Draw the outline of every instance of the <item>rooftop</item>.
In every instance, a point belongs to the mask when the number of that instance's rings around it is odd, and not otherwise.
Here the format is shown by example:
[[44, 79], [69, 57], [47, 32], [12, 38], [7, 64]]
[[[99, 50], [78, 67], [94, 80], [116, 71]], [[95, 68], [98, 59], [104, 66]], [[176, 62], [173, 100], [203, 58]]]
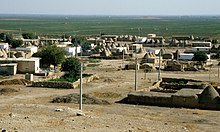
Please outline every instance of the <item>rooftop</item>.
[[36, 57], [32, 57], [30, 58], [0, 58], [0, 61], [37, 61], [41, 59], [41, 58]]

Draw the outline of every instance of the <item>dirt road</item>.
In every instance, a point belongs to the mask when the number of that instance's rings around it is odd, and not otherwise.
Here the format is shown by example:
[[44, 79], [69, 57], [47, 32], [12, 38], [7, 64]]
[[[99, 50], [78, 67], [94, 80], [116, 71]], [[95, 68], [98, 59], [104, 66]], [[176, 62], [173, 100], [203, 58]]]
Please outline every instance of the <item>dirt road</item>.
[[[220, 111], [212, 111], [193, 109], [171, 108], [152, 106], [139, 106], [113, 103], [126, 97], [129, 92], [134, 91], [134, 71], [122, 71], [117, 68], [121, 65], [121, 61], [117, 60], [103, 60], [98, 67], [87, 68], [86, 72], [98, 75], [100, 79], [90, 83], [83, 85], [83, 92], [111, 102], [111, 105], [83, 105], [83, 112], [86, 116], [77, 116], [76, 113], [79, 112], [77, 104], [49, 103], [54, 97], [66, 95], [72, 93], [79, 93], [79, 89], [59, 89], [37, 88], [22, 86], [18, 85], [14, 86], [0, 86], [1, 87], [16, 88], [19, 92], [4, 95], [0, 95], [0, 128], [9, 131], [28, 132], [32, 131], [41, 132], [50, 131], [57, 132], [61, 131], [74, 132], [74, 131], [78, 132], [82, 131], [89, 132], [130, 132], [134, 131], [147, 132], [153, 132], [157, 131], [162, 132], [174, 132], [178, 131], [182, 132], [193, 131], [198, 132], [203, 131], [216, 132], [220, 130]], [[209, 72], [194, 72], [196, 73], [188, 72], [162, 72], [162, 77], [182, 77], [205, 80], [205, 81], [209, 80]], [[147, 79], [145, 79], [143, 71], [138, 71], [138, 90], [139, 90], [149, 87], [153, 82], [157, 80], [157, 73], [147, 73]], [[210, 79], [219, 81], [215, 76]], [[57, 109], [61, 109], [61, 111], [56, 111]]]

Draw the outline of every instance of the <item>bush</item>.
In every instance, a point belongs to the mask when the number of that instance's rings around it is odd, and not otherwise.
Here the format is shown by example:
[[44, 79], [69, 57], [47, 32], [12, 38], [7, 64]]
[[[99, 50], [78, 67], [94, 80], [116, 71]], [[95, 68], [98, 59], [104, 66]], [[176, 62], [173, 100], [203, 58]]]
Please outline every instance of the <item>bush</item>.
[[26, 39], [36, 39], [38, 37], [33, 33], [22, 33], [23, 38]]
[[216, 54], [211, 56], [212, 59], [220, 59], [220, 52], [216, 53]]
[[80, 74], [81, 64], [80, 60], [76, 58], [70, 57], [72, 58], [68, 58], [62, 63], [61, 67], [61, 71], [65, 71], [67, 76], [68, 74], [69, 76], [70, 77], [79, 77]]
[[206, 53], [202, 52], [195, 52], [194, 54], [193, 61], [198, 61], [203, 62], [207, 61], [208, 57]]
[[100, 59], [96, 59], [90, 58], [89, 61], [89, 63], [98, 63], [102, 61]]
[[56, 66], [62, 63], [65, 58], [65, 54], [66, 54], [65, 50], [54, 45], [50, 46], [52, 45], [48, 45], [48, 46], [43, 47], [41, 50], [34, 54], [33, 53], [33, 57], [39, 57], [41, 58], [40, 63], [41, 61], [41, 65], [48, 65], [48, 66], [52, 65], [54, 66], [54, 70]]

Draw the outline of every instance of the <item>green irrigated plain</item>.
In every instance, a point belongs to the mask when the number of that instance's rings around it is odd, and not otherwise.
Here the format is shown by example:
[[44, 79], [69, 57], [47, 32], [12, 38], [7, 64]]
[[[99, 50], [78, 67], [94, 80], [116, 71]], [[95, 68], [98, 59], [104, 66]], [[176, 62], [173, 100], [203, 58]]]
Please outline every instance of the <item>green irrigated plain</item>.
[[220, 38], [220, 16], [171, 16], [167, 17], [163, 16], [127, 16], [68, 16], [32, 15], [0, 15], [0, 32], [10, 32], [12, 29], [14, 33], [25, 32], [33, 32], [37, 34], [44, 35], [60, 35], [64, 34], [73, 35], [94, 35], [102, 33], [107, 34], [112, 34], [119, 35], [123, 34], [134, 35], [138, 35], [145, 36], [150, 33], [155, 33], [161, 36], [169, 37], [174, 36], [192, 35], [197, 36], [206, 36]]

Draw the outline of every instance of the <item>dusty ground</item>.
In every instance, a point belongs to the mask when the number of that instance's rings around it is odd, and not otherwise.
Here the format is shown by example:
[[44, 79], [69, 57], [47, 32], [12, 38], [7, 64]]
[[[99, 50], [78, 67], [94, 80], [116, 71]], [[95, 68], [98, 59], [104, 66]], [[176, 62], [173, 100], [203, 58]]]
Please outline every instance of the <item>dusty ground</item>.
[[[100, 66], [92, 68], [88, 68], [85, 72], [90, 73], [94, 73], [98, 75], [100, 79], [90, 83], [83, 85], [83, 92], [111, 102], [111, 105], [83, 105], [83, 112], [86, 116], [76, 116], [76, 113], [79, 112], [77, 104], [49, 103], [54, 97], [66, 95], [72, 93], [79, 93], [79, 89], [53, 89], [28, 87], [19, 85], [9, 86], [0, 86], [0, 88], [13, 88], [19, 91], [18, 92], [0, 95], [0, 128], [9, 131], [27, 132], [34, 131], [42, 131], [40, 132], [51, 131], [55, 132], [62, 131], [67, 131], [71, 132], [75, 131], [102, 132], [128, 132], [135, 131], [145, 132], [149, 131], [152, 132], [157, 131], [161, 132], [192, 131], [198, 132], [203, 131], [219, 131], [220, 127], [220, 111], [211, 111], [194, 109], [174, 108], [170, 108], [151, 106], [139, 106], [113, 103], [126, 97], [129, 92], [134, 91], [134, 71], [122, 71], [117, 69], [121, 65], [121, 61], [103, 60]], [[219, 81], [217, 74], [217, 67], [215, 67], [212, 72], [205, 71], [201, 72], [162, 72], [162, 77], [181, 77], [199, 79], [206, 81]], [[152, 84], [153, 82], [157, 80], [157, 73], [148, 73], [145, 80], [143, 71], [138, 71], [138, 90], [146, 88]], [[59, 112], [55, 111], [57, 108], [64, 110]], [[210, 79], [209, 78], [209, 73], [212, 73]], [[22, 75], [18, 77], [24, 77]]]

